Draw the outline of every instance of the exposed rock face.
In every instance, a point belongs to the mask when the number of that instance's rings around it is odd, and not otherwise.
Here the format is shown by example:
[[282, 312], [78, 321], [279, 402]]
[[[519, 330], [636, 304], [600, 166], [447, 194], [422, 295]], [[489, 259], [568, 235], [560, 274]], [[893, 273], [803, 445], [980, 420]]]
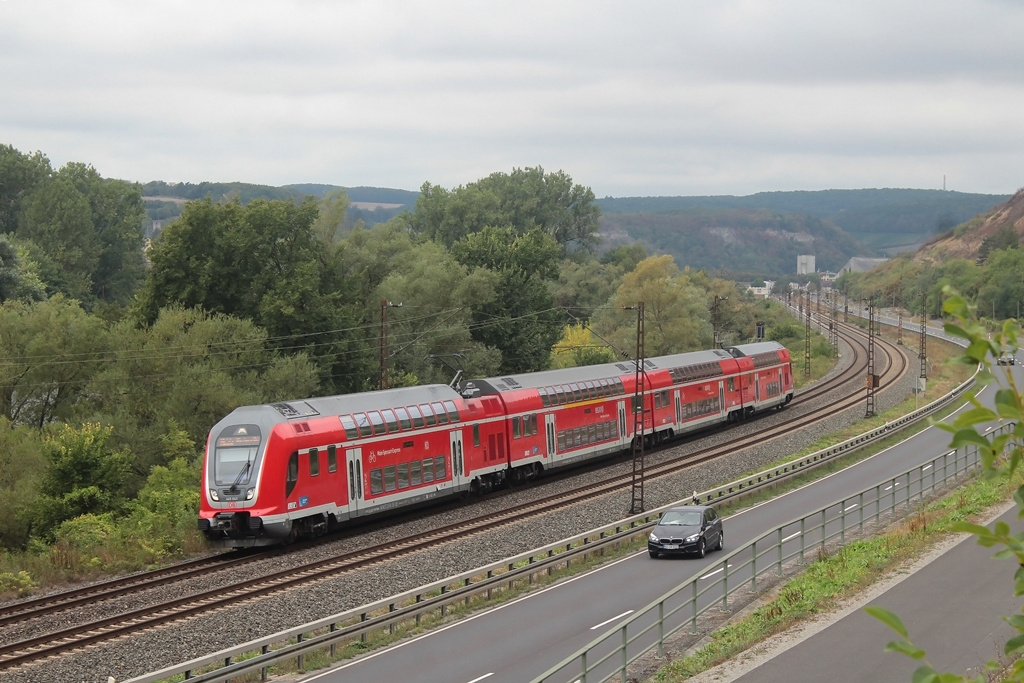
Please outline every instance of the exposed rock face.
[[978, 259], [985, 240], [1008, 228], [1015, 232], [1021, 244], [1024, 244], [1024, 187], [1006, 202], [956, 228], [952, 232], [925, 245], [913, 258], [914, 262], [927, 264], [941, 262], [951, 258]]

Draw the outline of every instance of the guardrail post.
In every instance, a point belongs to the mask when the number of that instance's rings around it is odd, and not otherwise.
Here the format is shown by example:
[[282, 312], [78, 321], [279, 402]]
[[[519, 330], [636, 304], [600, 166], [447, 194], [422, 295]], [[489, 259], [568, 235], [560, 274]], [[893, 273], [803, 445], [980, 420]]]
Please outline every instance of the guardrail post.
[[[332, 641], [330, 648], [330, 655], [332, 659], [336, 656], [336, 643]], [[330, 632], [333, 633], [337, 630], [337, 625], [333, 623], [330, 626]]]
[[756, 566], [757, 558], [757, 554], [756, 539], [752, 545], [752, 563], [751, 561], [752, 573], [751, 584], [749, 589], [751, 593], [756, 593], [756, 586], [757, 570]]
[[620, 674], [620, 681], [627, 681], [627, 674], [628, 652], [627, 647], [628, 643], [627, 628], [624, 624], [621, 628], [621, 651]]
[[729, 576], [728, 571], [728, 564], [726, 560], [722, 560], [723, 574], [722, 583], [723, 587], [722, 610], [728, 612], [728, 598], [729, 594], [728, 581]]
[[664, 602], [659, 602], [658, 609], [658, 646], [657, 650], [659, 658], [664, 656]]
[[782, 530], [780, 527], [777, 532], [777, 568], [778, 576], [783, 577], [783, 551]]
[[[303, 670], [304, 666], [304, 653], [300, 653], [296, 658], [297, 662], [297, 667], [299, 671]], [[297, 643], [303, 642], [303, 633], [299, 633], [297, 639]]]
[[859, 531], [860, 534], [863, 534], [864, 526], [864, 504], [863, 491], [859, 494], [858, 501]]
[[826, 533], [826, 510], [822, 508], [821, 513], [821, 551], [824, 552], [826, 545], [827, 534]]
[[[265, 682], [269, 680], [269, 667], [265, 666], [261, 670], [261, 681]], [[267, 654], [269, 651], [269, 645], [264, 644], [261, 648], [261, 654]], [[188, 678], [188, 675], [185, 676]]]
[[[360, 635], [360, 639], [362, 643], [367, 643], [367, 636], [365, 632]], [[364, 622], [367, 621], [367, 616], [365, 612], [360, 615], [360, 622]]]
[[846, 503], [845, 499], [840, 505], [840, 535], [841, 545], [845, 545], [845, 521]]
[[697, 595], [698, 589], [696, 580], [691, 582], [692, 591], [691, 602], [692, 607], [691, 628], [693, 634], [697, 634], [697, 614], [698, 610]]
[[802, 517], [800, 521], [800, 560], [801, 564], [804, 563], [805, 543], [805, 522], [806, 518]]

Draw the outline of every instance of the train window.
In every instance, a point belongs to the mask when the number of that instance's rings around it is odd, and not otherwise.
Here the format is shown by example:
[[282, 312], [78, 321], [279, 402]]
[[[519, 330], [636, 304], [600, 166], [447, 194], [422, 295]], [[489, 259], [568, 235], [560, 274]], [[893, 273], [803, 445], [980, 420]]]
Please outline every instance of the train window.
[[657, 409], [661, 408], [661, 398], [660, 393], [655, 393], [654, 396], [654, 408]]
[[599, 395], [602, 397], [608, 396], [610, 392], [610, 387], [609, 383], [607, 379], [601, 378], [603, 379], [598, 380]]
[[331, 474], [337, 471], [337, 461], [336, 446], [330, 445], [327, 450], [328, 464], [328, 470]]
[[341, 423], [346, 432], [346, 438], [350, 440], [356, 439], [359, 434], [355, 421], [348, 415], [341, 415], [340, 418]]
[[381, 411], [389, 432], [397, 431], [399, 428], [398, 420], [393, 410], [385, 409]]
[[531, 435], [537, 435], [539, 431], [538, 424], [538, 419], [536, 414], [531, 414], [530, 419]]
[[309, 451], [309, 462], [310, 476], [318, 476], [320, 468], [319, 465], [319, 454], [318, 449], [312, 447]]
[[582, 391], [579, 384], [575, 383], [570, 383], [569, 387], [574, 401], [582, 401], [583, 397]]
[[474, 447], [480, 447], [480, 436], [479, 425], [473, 425], [473, 435]]
[[558, 452], [564, 452], [566, 448], [565, 432], [560, 430], [557, 434], [557, 448]]
[[434, 479], [434, 472], [433, 461], [431, 458], [423, 459], [423, 483], [431, 483]]
[[596, 425], [592, 424], [588, 426], [588, 435], [590, 443], [596, 443], [598, 439], [597, 438], [597, 432]]
[[662, 407], [669, 407], [670, 405], [669, 390], [661, 390], [661, 399]]
[[372, 436], [373, 431], [368, 418], [365, 413], [358, 413], [353, 416], [358, 427], [360, 436]]
[[518, 416], [516, 416], [511, 419], [512, 425], [513, 439], [519, 439], [521, 435], [520, 432], [520, 420]]
[[633, 396], [631, 400], [632, 400], [632, 408], [634, 413], [641, 412], [642, 406], [642, 397]]
[[418, 406], [420, 411], [423, 415], [425, 422], [427, 426], [431, 426], [435, 425], [435, 418], [432, 411], [430, 406], [426, 404], [421, 404]]
[[582, 428], [577, 427], [573, 429], [573, 444], [577, 447], [582, 445]]
[[349, 496], [350, 500], [355, 498], [355, 482], [356, 480], [354, 472], [354, 465], [350, 460], [348, 469], [349, 485]]
[[459, 422], [461, 419], [457, 408], [454, 402], [449, 400], [443, 402], [446, 410], [448, 414], [449, 422], [454, 423]]
[[436, 416], [438, 424], [448, 424], [448, 418], [447, 413], [443, 405], [439, 402], [435, 402], [430, 404]]
[[565, 397], [561, 386], [554, 386], [553, 390], [555, 394], [555, 404], [561, 404], [565, 403]]
[[549, 397], [547, 388], [542, 387], [537, 390], [542, 403], [542, 407], [549, 407]]
[[286, 499], [291, 493], [297, 484], [298, 478], [299, 463], [298, 462], [298, 452], [296, 451], [291, 454], [288, 461], [288, 465], [286, 477]]
[[614, 378], [614, 387], [617, 394], [625, 394], [625, 389], [622, 383], [620, 378]]
[[592, 399], [598, 397], [597, 389], [592, 381], [586, 381], [584, 384], [588, 397]]
[[386, 433], [384, 421], [379, 412], [375, 411], [369, 411], [367, 415], [372, 426], [374, 435], [378, 435]]
[[442, 480], [446, 478], [446, 461], [445, 456], [438, 456], [433, 459], [434, 463], [435, 479], [438, 480]]
[[385, 492], [390, 492], [395, 490], [396, 486], [396, 469], [394, 465], [389, 465], [384, 468], [384, 488]]
[[416, 486], [422, 484], [421, 471], [421, 462], [418, 460], [410, 462], [410, 469], [409, 473], [411, 486]]
[[401, 429], [410, 429], [412, 426], [411, 420], [408, 411], [402, 407], [396, 407], [395, 412], [399, 421]]
[[370, 476], [371, 482], [371, 494], [378, 495], [383, 493], [383, 480], [382, 471], [379, 467], [375, 469], [371, 470]]
[[412, 419], [414, 427], [419, 428], [424, 426], [424, 420], [417, 406], [409, 406], [408, 409]]
[[408, 463], [399, 463], [397, 469], [397, 482], [399, 490], [409, 487], [409, 480]]

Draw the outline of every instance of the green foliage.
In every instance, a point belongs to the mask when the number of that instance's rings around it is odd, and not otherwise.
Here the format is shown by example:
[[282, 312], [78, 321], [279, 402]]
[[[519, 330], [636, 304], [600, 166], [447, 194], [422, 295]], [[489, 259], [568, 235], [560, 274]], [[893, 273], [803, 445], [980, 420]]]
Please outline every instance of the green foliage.
[[22, 597], [32, 592], [39, 585], [32, 578], [27, 571], [22, 570], [16, 573], [8, 572], [0, 573], [0, 594], [15, 593], [18, 597]]
[[120, 509], [126, 501], [125, 490], [132, 462], [131, 454], [127, 451], [111, 451], [107, 445], [112, 429], [95, 424], [87, 424], [78, 429], [65, 425], [44, 441], [44, 451], [48, 464], [39, 484], [39, 496], [21, 511], [22, 519], [30, 525], [32, 535], [45, 539], [53, 540], [57, 529], [62, 523], [85, 514], [100, 514]]
[[590, 328], [581, 324], [565, 326], [562, 337], [552, 348], [550, 364], [550, 368], [559, 368], [578, 367], [613, 362], [618, 359], [616, 354], [605, 344], [595, 337]]
[[[1000, 330], [990, 337], [985, 328], [975, 320], [973, 309], [964, 298], [947, 286], [944, 293], [948, 296], [942, 310], [955, 321], [945, 325], [946, 332], [969, 342], [961, 362], [981, 366], [978, 383], [996, 386], [994, 407], [984, 406], [974, 394], [968, 398], [972, 408], [957, 414], [951, 422], [935, 422], [936, 426], [952, 434], [950, 447], [955, 448], [969, 444], [978, 449], [986, 477], [1008, 481], [1019, 471], [1024, 453], [1024, 403], [1011, 371], [993, 363], [1003, 355], [1016, 353], [1019, 348], [1019, 327], [1016, 321], [1006, 320]], [[958, 522], [953, 529], [975, 535], [982, 546], [1002, 548], [993, 556], [997, 559], [1014, 559], [1020, 567], [1015, 575], [1014, 594], [1018, 597], [1024, 595], [1024, 533], [1013, 534], [1007, 524], [999, 521], [991, 528], [967, 522]], [[868, 612], [893, 629], [900, 638], [887, 644], [887, 650], [901, 653], [924, 662], [914, 673], [914, 681], [951, 682], [969, 680], [981, 683], [988, 680], [985, 673], [971, 679], [948, 673], [939, 673], [927, 662], [926, 653], [911, 642], [908, 631], [897, 615], [882, 608], [871, 608]], [[1003, 680], [1024, 681], [1024, 617], [1019, 613], [1006, 619], [1019, 634], [1006, 641], [1003, 652], [1013, 662], [1003, 673]], [[980, 431], [981, 427], [998, 421], [1013, 424], [1014, 428], [989, 439]], [[1018, 486], [1014, 497], [1018, 507], [1018, 516], [1024, 516], [1024, 486]], [[985, 666], [988, 671], [1000, 671], [1000, 663], [992, 661]]]
[[49, 160], [39, 151], [31, 155], [21, 153], [10, 145], [0, 145], [0, 233], [13, 233], [17, 228], [22, 199], [48, 177], [52, 171]]
[[598, 220], [600, 213], [591, 190], [573, 183], [571, 177], [564, 172], [546, 173], [539, 167], [513, 170], [511, 174], [497, 172], [474, 183], [450, 191], [426, 182], [423, 186], [415, 210], [409, 218], [410, 227], [416, 232], [449, 246], [487, 227], [510, 227], [516, 236], [537, 229], [551, 237], [561, 247], [563, 255], [592, 252], [597, 243]]
[[31, 532], [31, 524], [19, 516], [20, 511], [31, 503], [37, 494], [37, 488], [46, 468], [47, 461], [42, 449], [42, 444], [38, 430], [23, 425], [15, 426], [7, 419], [0, 417], [0, 548], [11, 549], [25, 548]]

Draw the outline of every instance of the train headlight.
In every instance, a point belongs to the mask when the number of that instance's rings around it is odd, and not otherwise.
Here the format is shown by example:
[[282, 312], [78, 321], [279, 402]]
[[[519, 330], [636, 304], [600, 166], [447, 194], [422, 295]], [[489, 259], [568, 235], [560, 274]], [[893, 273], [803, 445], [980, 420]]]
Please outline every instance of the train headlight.
[[219, 497], [218, 494], [215, 489], [210, 489], [209, 491], [211, 499], [214, 501], [219, 501]]
[[255, 489], [253, 488], [249, 488], [246, 492], [245, 496], [245, 500], [250, 500], [254, 497]]

